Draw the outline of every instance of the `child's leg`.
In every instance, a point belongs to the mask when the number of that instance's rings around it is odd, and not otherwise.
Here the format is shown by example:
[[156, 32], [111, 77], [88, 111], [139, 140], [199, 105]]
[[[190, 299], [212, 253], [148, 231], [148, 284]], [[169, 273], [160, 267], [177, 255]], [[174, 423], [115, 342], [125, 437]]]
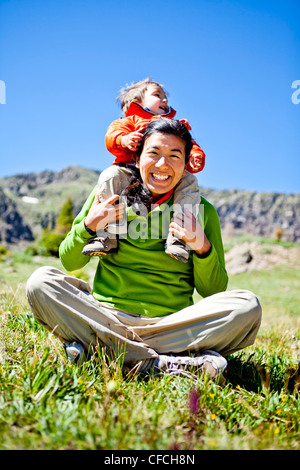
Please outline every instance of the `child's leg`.
[[129, 185], [131, 181], [134, 176], [134, 172], [130, 168], [116, 165], [113, 165], [101, 172], [98, 180], [99, 192], [99, 198], [101, 202], [105, 200], [109, 197], [115, 194], [120, 194]]
[[[129, 167], [121, 167], [117, 165], [113, 165], [105, 170], [99, 175], [98, 184], [99, 198], [101, 202], [105, 201], [106, 199], [115, 194], [121, 194], [124, 189], [129, 185], [133, 177], [133, 174]], [[128, 228], [124, 217], [123, 224], [110, 224], [107, 228], [97, 231], [96, 237], [90, 239], [84, 248], [82, 253], [89, 256], [98, 256], [104, 255], [113, 250], [114, 252], [117, 248], [117, 242], [116, 233], [123, 233]]]
[[[193, 174], [186, 172], [179, 183], [176, 187], [174, 193], [173, 213], [175, 218], [176, 213], [183, 213], [186, 208], [197, 218], [199, 213], [199, 209], [201, 198], [197, 179]], [[172, 234], [170, 232], [167, 238], [165, 250], [167, 254], [183, 262], [187, 262], [189, 255], [189, 247], [182, 241], [177, 238]]]
[[181, 211], [183, 212], [185, 207], [197, 218], [198, 217], [199, 207], [201, 200], [200, 190], [196, 176], [186, 171], [185, 173], [176, 187], [174, 193], [174, 205], [181, 207]]

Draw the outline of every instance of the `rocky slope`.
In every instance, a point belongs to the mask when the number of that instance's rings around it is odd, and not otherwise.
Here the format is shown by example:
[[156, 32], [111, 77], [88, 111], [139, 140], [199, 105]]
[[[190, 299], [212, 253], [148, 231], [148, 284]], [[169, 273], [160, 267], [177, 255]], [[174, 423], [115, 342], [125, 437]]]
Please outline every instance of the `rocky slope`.
[[300, 239], [300, 194], [266, 193], [234, 190], [218, 191], [210, 189], [202, 188], [202, 193], [217, 209], [220, 219], [223, 233], [229, 235], [248, 234], [274, 238], [275, 231], [280, 228], [282, 232], [282, 239], [295, 242]]
[[1, 213], [0, 222], [0, 240], [2, 244], [10, 244], [17, 243], [21, 241], [31, 241], [34, 239], [32, 231], [30, 227], [24, 220], [18, 210], [17, 205], [14, 201], [7, 196], [0, 187], [0, 215]]
[[[100, 172], [80, 167], [72, 166], [56, 172], [46, 171], [38, 173], [22, 174], [0, 179], [0, 243], [9, 245], [32, 240], [47, 226], [52, 226], [62, 206], [68, 197], [72, 198], [75, 215], [79, 211], [84, 201], [97, 181]], [[300, 194], [260, 193], [246, 191], [232, 190], [219, 191], [206, 188], [201, 188], [203, 196], [213, 203], [218, 211], [224, 236], [231, 236], [243, 233], [273, 238], [275, 229], [282, 228], [282, 240], [295, 241], [300, 240]]]
[[[0, 178], [0, 198], [5, 198], [5, 211], [1, 206], [0, 221], [0, 243], [9, 245], [28, 239], [33, 239], [39, 235], [43, 228], [48, 227], [53, 227], [57, 216], [66, 200], [71, 197], [74, 209], [74, 214], [78, 213], [84, 201], [91, 190], [98, 180], [99, 172], [75, 166], [72, 166], [56, 172], [50, 171], [45, 171], [38, 173], [20, 174], [5, 178]], [[18, 213], [18, 220], [16, 215], [14, 215], [14, 222], [13, 226], [11, 220], [14, 213]], [[12, 237], [12, 231], [8, 227], [13, 227], [15, 235]], [[30, 238], [26, 235], [29, 229], [32, 236]]]
[[225, 255], [226, 269], [230, 275], [253, 271], [268, 270], [278, 265], [292, 266], [299, 269], [300, 265], [300, 248], [298, 244], [291, 247], [286, 247], [276, 243], [259, 243], [256, 241], [246, 241], [242, 243], [238, 243], [226, 252]]

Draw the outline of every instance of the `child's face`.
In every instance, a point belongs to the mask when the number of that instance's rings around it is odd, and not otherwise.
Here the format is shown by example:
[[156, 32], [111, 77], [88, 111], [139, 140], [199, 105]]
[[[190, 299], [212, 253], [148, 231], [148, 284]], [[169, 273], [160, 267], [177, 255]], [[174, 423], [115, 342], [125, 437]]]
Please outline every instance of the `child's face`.
[[141, 102], [141, 106], [145, 108], [149, 108], [151, 112], [157, 115], [163, 115], [169, 112], [169, 107], [167, 102], [167, 98], [164, 92], [161, 88], [156, 85], [149, 85]]

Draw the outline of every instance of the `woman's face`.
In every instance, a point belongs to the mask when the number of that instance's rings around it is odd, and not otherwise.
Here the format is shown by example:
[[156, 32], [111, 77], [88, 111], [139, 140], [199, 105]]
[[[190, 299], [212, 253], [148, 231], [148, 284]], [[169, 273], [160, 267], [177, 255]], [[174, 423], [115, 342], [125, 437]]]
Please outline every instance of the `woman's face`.
[[139, 160], [136, 165], [140, 169], [140, 173], [144, 183], [153, 195], [154, 199], [158, 200], [163, 195], [175, 187], [185, 172], [185, 142], [179, 137], [173, 135], [163, 134], [158, 132], [151, 135], [145, 140], [143, 149]]

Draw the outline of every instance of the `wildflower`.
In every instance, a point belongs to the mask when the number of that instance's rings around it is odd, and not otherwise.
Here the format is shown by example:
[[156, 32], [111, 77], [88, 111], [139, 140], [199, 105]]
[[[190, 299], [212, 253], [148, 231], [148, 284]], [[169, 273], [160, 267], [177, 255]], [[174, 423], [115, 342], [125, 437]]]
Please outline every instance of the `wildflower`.
[[107, 389], [108, 393], [114, 393], [116, 391], [117, 387], [117, 382], [113, 380], [110, 380], [107, 385]]
[[215, 420], [216, 419], [216, 415], [215, 414], [211, 414], [211, 417], [210, 415], [211, 420]]
[[200, 404], [198, 394], [196, 390], [194, 389], [193, 389], [190, 391], [189, 402], [190, 411], [193, 413], [197, 413], [200, 407]]

